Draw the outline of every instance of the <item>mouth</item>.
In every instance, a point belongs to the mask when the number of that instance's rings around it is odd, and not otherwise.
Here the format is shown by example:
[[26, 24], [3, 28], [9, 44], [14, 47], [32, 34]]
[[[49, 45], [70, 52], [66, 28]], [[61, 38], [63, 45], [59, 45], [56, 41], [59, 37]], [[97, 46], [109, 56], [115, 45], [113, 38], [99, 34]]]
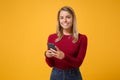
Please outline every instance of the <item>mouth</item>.
[[70, 24], [66, 23], [61, 24], [64, 26], [68, 26]]

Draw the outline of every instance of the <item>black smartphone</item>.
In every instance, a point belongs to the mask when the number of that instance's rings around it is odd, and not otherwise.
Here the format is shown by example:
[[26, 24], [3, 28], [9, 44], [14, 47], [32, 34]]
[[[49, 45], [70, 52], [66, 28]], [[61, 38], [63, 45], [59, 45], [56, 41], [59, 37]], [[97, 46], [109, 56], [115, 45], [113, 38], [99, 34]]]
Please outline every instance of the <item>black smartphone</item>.
[[57, 51], [57, 49], [56, 49], [54, 44], [52, 43], [48, 43], [48, 49], [52, 48], [53, 49]]

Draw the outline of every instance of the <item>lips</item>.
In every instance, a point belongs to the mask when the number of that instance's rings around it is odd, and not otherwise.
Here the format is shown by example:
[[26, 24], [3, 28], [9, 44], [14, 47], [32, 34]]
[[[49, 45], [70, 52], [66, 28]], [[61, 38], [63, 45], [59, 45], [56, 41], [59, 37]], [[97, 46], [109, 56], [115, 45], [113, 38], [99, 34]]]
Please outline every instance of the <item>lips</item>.
[[70, 24], [66, 23], [61, 24], [64, 26], [68, 26]]

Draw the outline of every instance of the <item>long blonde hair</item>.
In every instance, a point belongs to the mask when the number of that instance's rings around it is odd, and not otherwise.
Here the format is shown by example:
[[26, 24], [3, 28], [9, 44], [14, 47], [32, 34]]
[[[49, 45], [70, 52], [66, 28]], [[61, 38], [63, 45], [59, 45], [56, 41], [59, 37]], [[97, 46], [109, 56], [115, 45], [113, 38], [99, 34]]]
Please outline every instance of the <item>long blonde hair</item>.
[[72, 8], [67, 6], [62, 7], [58, 12], [57, 19], [57, 26], [56, 31], [58, 38], [54, 41], [56, 42], [60, 41], [62, 39], [63, 35], [63, 29], [60, 24], [59, 20], [60, 12], [62, 11], [66, 11], [68, 12], [72, 15], [73, 19], [72, 23], [73, 21], [72, 26], [72, 31], [73, 41], [72, 42], [74, 43], [78, 41], [78, 33], [76, 23], [76, 17], [74, 12]]

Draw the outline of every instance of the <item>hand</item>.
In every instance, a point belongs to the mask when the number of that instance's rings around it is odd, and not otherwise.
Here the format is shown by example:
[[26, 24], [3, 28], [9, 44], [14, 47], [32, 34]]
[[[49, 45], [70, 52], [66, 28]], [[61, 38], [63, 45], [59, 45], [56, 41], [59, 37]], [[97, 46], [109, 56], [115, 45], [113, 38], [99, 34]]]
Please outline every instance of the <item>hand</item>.
[[45, 53], [45, 54], [48, 58], [52, 58], [53, 57], [55, 53], [54, 54], [51, 50], [47, 50]]
[[63, 59], [65, 55], [63, 54], [65, 53], [60, 50], [59, 49], [59, 48], [55, 46], [57, 50], [57, 51], [51, 48], [50, 51], [53, 51], [51, 52], [55, 54], [53, 54], [54, 57], [59, 59]]

